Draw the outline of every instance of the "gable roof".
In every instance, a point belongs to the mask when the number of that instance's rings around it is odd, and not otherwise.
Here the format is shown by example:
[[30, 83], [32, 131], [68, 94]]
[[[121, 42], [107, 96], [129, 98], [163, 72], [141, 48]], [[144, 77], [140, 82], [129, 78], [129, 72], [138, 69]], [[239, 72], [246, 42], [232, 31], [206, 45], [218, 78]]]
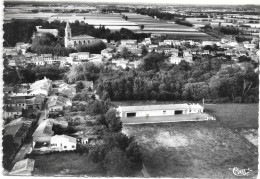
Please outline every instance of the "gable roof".
[[34, 159], [30, 159], [29, 158], [16, 162], [11, 172], [9, 173], [12, 175], [22, 175], [21, 172], [27, 171], [32, 172], [34, 168], [35, 161]]
[[51, 135], [51, 137], [54, 133], [52, 130], [53, 123], [51, 122], [47, 119], [45, 121], [41, 122], [35, 131], [33, 135], [34, 137], [38, 136], [47, 135]]
[[22, 108], [18, 106], [12, 106], [10, 107], [5, 107], [4, 110], [6, 112], [22, 112]]
[[5, 132], [4, 133], [5, 137], [7, 135], [12, 135], [14, 139], [15, 138], [18, 138], [23, 136], [26, 135], [29, 130], [29, 129], [31, 125], [32, 124], [21, 123], [17, 123], [13, 125], [6, 125], [4, 128]]
[[56, 135], [51, 138], [63, 139], [61, 138], [63, 138], [72, 143], [77, 143], [77, 139], [73, 137], [66, 135], [62, 134], [64, 135]]

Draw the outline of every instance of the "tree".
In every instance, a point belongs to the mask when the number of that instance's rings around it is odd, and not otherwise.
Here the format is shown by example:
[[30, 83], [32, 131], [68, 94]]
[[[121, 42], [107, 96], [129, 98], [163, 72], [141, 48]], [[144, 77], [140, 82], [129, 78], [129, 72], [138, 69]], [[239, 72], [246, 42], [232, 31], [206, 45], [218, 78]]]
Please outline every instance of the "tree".
[[117, 111], [114, 109], [109, 109], [105, 115], [106, 120], [108, 128], [110, 132], [120, 132], [122, 128], [122, 123], [120, 119], [121, 118], [117, 116]]
[[107, 170], [109, 176], [121, 176], [119, 177], [129, 176], [131, 173], [131, 168], [130, 170], [131, 163], [124, 152], [118, 148], [114, 148], [109, 152], [108, 153], [105, 157], [104, 162], [104, 166]]
[[3, 137], [3, 141], [2, 145], [3, 147], [3, 165], [4, 169], [5, 169], [9, 171], [11, 170], [12, 164], [12, 160], [11, 160], [15, 153], [16, 147], [15, 142], [14, 144], [13, 137], [10, 135], [6, 135], [4, 136]]
[[157, 53], [153, 52], [152, 53], [148, 53], [142, 60], [141, 68], [145, 70], [146, 71], [152, 70], [159, 71], [160, 68], [165, 61], [165, 57], [164, 57], [161, 55]]
[[82, 91], [83, 88], [84, 90], [84, 83], [83, 85], [82, 81], [78, 81], [80, 82], [77, 82], [76, 87], [76, 91], [77, 93]]

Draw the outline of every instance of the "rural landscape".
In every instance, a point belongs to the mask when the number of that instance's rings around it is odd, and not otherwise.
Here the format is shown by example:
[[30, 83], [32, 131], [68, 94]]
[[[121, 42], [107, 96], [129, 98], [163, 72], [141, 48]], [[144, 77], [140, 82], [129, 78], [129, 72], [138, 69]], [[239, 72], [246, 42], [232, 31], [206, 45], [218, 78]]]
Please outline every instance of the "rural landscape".
[[253, 0], [231, 3], [221, 0], [215, 4], [206, 4], [202, 1], [180, 4], [166, 1], [148, 3], [139, 1], [125, 2], [66, 1], [58, 0], [49, 1], [5, 0], [4, 4], [2, 57], [3, 61], [3, 106], [2, 116], [3, 122], [2, 139], [3, 155], [2, 159], [3, 175], [8, 176], [100, 177], [177, 178], [258, 178], [259, 62], [260, 54], [259, 45], [260, 3]]

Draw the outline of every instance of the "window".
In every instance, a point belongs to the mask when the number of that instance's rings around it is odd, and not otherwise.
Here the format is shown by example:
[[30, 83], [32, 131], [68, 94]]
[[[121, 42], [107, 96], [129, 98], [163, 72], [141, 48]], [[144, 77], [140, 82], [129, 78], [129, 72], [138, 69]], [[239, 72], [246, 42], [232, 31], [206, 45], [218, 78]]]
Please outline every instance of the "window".
[[74, 144], [73, 146], [72, 144], [72, 148], [75, 148]]
[[68, 146], [64, 146], [64, 149], [68, 148], [66, 147]]
[[166, 111], [163, 111], [163, 114], [166, 114]]

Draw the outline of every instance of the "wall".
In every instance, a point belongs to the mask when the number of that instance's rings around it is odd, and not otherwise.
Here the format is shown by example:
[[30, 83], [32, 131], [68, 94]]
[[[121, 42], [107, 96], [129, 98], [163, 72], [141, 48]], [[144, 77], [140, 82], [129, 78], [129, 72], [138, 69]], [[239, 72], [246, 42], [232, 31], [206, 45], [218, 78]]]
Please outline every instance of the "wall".
[[[156, 111], [134, 111], [124, 112], [121, 114], [120, 112], [120, 116], [123, 117], [127, 117], [127, 113], [132, 112], [136, 112], [136, 117], [147, 117], [147, 115], [152, 116], [160, 116], [175, 115], [175, 110], [154, 110]], [[183, 114], [188, 114], [188, 110], [186, 109], [180, 109], [181, 110], [183, 111]], [[164, 113], [163, 111], [164, 111], [166, 112]], [[179, 109], [178, 110], [176, 111], [179, 111]]]

